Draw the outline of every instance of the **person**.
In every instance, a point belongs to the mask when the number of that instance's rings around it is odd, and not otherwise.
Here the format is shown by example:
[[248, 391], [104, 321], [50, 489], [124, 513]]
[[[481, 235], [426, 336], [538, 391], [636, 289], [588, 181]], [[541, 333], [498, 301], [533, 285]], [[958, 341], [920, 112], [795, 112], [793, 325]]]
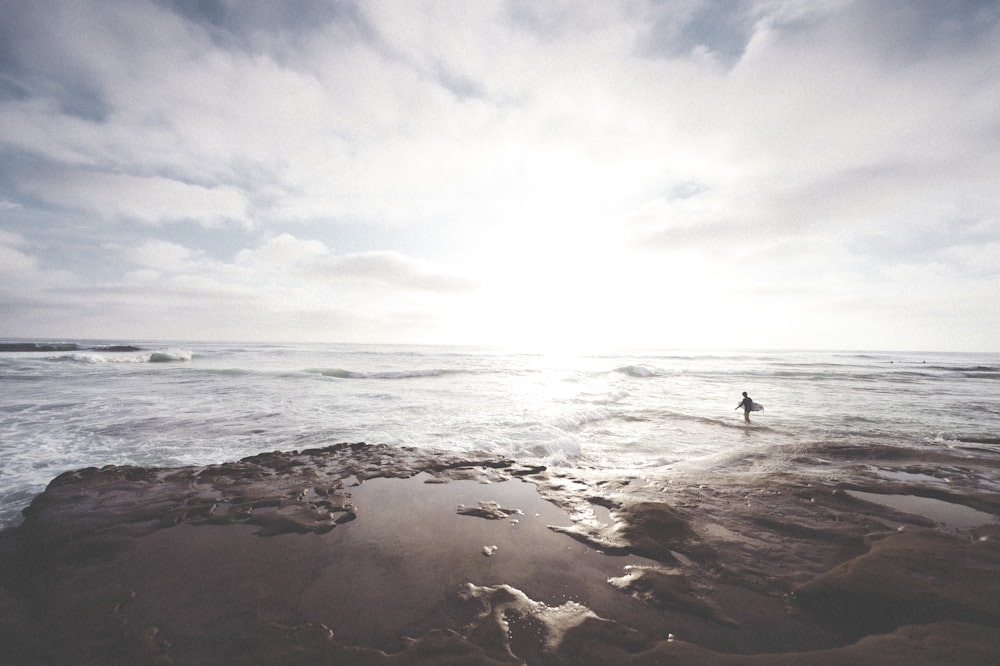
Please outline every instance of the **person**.
[[744, 410], [744, 418], [746, 423], [750, 423], [750, 413], [752, 409], [753, 404], [753, 400], [749, 397], [746, 391], [742, 392], [743, 398], [741, 402], [736, 406], [738, 410], [741, 406]]

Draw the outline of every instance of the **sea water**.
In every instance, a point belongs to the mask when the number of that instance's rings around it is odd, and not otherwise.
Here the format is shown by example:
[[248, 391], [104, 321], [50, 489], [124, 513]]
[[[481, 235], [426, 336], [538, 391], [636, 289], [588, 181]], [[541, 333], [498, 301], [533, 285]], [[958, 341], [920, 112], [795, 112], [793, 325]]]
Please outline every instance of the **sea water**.
[[[636, 471], [725, 465], [750, 451], [763, 452], [773, 469], [781, 469], [796, 444], [820, 441], [868, 442], [904, 447], [971, 447], [990, 455], [1000, 452], [1000, 354], [765, 351], [638, 351], [583, 355], [537, 354], [482, 348], [303, 344], [100, 341], [30, 341], [0, 340], [0, 528], [19, 524], [22, 510], [60, 472], [91, 466], [116, 465], [175, 466], [220, 463], [266, 451], [314, 448], [341, 442], [363, 442], [459, 451], [483, 451], [550, 466]], [[747, 426], [737, 406], [744, 390], [765, 407]]]

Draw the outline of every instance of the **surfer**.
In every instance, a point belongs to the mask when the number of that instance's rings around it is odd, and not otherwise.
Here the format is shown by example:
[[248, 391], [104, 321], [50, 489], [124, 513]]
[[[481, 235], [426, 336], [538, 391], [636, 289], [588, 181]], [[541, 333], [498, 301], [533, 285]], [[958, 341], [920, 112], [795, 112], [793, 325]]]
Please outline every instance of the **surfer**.
[[750, 413], [754, 404], [752, 399], [748, 395], [746, 391], [742, 392], [743, 398], [741, 402], [735, 407], [738, 409], [741, 407], [744, 409], [744, 417], [746, 423], [750, 423]]

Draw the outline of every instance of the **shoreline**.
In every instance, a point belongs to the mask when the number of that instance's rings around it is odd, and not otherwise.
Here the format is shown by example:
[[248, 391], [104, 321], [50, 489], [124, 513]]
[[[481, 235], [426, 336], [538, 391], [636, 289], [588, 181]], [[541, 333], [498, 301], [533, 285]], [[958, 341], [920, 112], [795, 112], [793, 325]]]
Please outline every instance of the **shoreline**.
[[[894, 451], [831, 446], [801, 453], [797, 471], [759, 471], [752, 464], [733, 472], [632, 476], [528, 466], [490, 454], [457, 454], [366, 444], [341, 444], [299, 452], [262, 454], [224, 465], [162, 469], [108, 466], [61, 474], [32, 503], [21, 526], [0, 533], [2, 640], [23, 663], [356, 663], [583, 663], [839, 663], [849, 658], [864, 663], [995, 663], [1000, 653], [1000, 522], [1000, 500], [992, 484], [1000, 461], [953, 452], [912, 452], [901, 462]], [[933, 501], [960, 508], [964, 519], [993, 518], [978, 526], [943, 523]], [[833, 469], [816, 464], [840, 456]]]

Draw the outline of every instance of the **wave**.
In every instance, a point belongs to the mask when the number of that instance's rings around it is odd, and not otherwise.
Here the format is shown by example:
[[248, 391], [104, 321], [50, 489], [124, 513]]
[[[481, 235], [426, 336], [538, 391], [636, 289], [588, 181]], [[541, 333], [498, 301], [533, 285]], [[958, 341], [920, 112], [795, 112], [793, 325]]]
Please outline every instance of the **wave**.
[[81, 348], [75, 343], [53, 343], [31, 342], [15, 342], [13, 343], [0, 343], [0, 352], [57, 352], [76, 351]]
[[193, 357], [192, 352], [187, 350], [169, 350], [167, 351], [157, 351], [149, 355], [148, 362], [153, 363], [163, 363], [176, 362], [191, 361]]
[[978, 435], [980, 434], [970, 434], [954, 434], [948, 435], [940, 434], [930, 440], [936, 443], [953, 444], [951, 443], [966, 444], [978, 444], [995, 447], [1000, 447], [1000, 437], [990, 434]]
[[984, 365], [972, 365], [970, 366], [933, 366], [932, 369], [952, 373], [956, 376], [961, 378], [982, 379], [993, 380], [1000, 379], [1000, 367]]
[[103, 353], [86, 352], [84, 351], [52, 357], [46, 359], [58, 362], [66, 362], [91, 365], [108, 364], [128, 364], [181, 362], [192, 361], [193, 353], [187, 350], [164, 350], [143, 354], [121, 355], [107, 355]]
[[630, 365], [617, 368], [612, 371], [618, 373], [637, 378], [646, 378], [662, 376], [666, 374], [664, 371], [654, 367], [639, 364], [641, 365]]
[[471, 371], [465, 370], [430, 369], [399, 371], [388, 371], [366, 372], [353, 371], [337, 368], [326, 369], [322, 368], [309, 368], [305, 372], [338, 379], [386, 379], [390, 380], [401, 379], [431, 378], [462, 374], [470, 374]]
[[112, 353], [125, 353], [143, 351], [140, 347], [128, 344], [120, 345], [98, 345], [90, 346], [72, 342], [0, 342], [0, 352], [17, 352], [40, 353], [90, 351]]
[[560, 429], [566, 431], [576, 431], [589, 424], [606, 420], [610, 418], [611, 414], [608, 410], [599, 408], [591, 408], [589, 409], [581, 409], [569, 414], [565, 414], [555, 418], [552, 424]]

